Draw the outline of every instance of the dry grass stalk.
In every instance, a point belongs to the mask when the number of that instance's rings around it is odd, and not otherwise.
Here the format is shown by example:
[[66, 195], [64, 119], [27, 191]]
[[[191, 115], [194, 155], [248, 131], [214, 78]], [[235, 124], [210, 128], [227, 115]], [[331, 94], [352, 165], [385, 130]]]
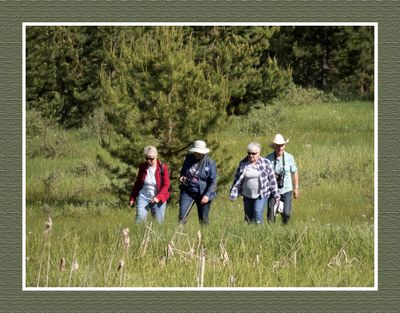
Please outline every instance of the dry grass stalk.
[[79, 265], [76, 259], [75, 258], [72, 264], [71, 269], [72, 272], [76, 272], [78, 270], [79, 266]]
[[166, 264], [166, 258], [167, 260], [166, 256], [161, 256], [160, 258], [160, 262], [159, 262], [161, 266], [165, 266]]
[[228, 285], [230, 287], [235, 287], [235, 277], [232, 275], [231, 274], [229, 278]]
[[195, 250], [192, 248], [191, 247], [188, 253], [191, 259], [192, 258], [195, 256]]
[[290, 251], [290, 256], [288, 255], [284, 256], [281, 260], [275, 261], [273, 265], [273, 271], [287, 267], [291, 265], [294, 265], [296, 268], [297, 260], [297, 250], [293, 251]]
[[167, 249], [167, 258], [169, 258], [173, 256], [174, 256], [174, 249], [175, 247], [173, 242], [172, 241], [168, 244]]
[[116, 270], [120, 272], [120, 286], [125, 286], [126, 274], [126, 272], [122, 269], [124, 269], [125, 263], [123, 259], [120, 259], [118, 266], [118, 270]]
[[202, 245], [200, 257], [201, 270], [200, 283], [200, 287], [204, 287], [204, 281], [205, 265], [205, 253], [204, 248]]
[[122, 258], [119, 262], [117, 271], [119, 271], [123, 269], [125, 264], [124, 260]]
[[144, 234], [143, 239], [141, 243], [140, 249], [141, 253], [141, 256], [143, 256], [146, 254], [150, 241], [150, 235], [152, 223], [149, 224], [151, 225], [147, 225]]
[[76, 242], [74, 250], [73, 257], [72, 256], [73, 261], [71, 265], [70, 273], [68, 283], [68, 287], [70, 286], [73, 273], [77, 271], [79, 267], [76, 257], [77, 244]]
[[47, 221], [45, 223], [45, 229], [44, 233], [47, 234], [51, 232], [53, 224], [51, 217], [49, 216]]
[[61, 273], [62, 272], [65, 270], [65, 258], [62, 257], [60, 261], [60, 269], [59, 267]]
[[204, 287], [204, 282], [205, 264], [205, 259], [206, 259], [205, 255], [205, 251], [204, 246], [202, 246], [200, 251], [200, 255], [198, 259], [200, 261], [197, 263], [196, 272], [196, 277], [197, 287]]
[[47, 235], [51, 232], [53, 224], [51, 217], [49, 216], [47, 221], [45, 222], [44, 227], [45, 228], [44, 233], [42, 246], [42, 250], [40, 258], [40, 262], [39, 267], [37, 281], [37, 286], [38, 288], [40, 284], [41, 274], [42, 270], [44, 253], [45, 253], [46, 243], [48, 239], [48, 237]]
[[297, 261], [297, 253], [300, 249], [302, 247], [296, 247], [301, 244], [301, 240], [305, 234], [308, 230], [308, 229], [307, 225], [304, 230], [293, 245], [291, 245], [291, 248], [281, 260], [279, 260], [275, 261], [273, 267], [273, 271], [286, 267], [292, 264], [296, 267]]
[[129, 228], [126, 228], [122, 230], [122, 234], [120, 235], [122, 235], [123, 245], [126, 252], [129, 249], [130, 245]]
[[352, 265], [355, 262], [359, 263], [359, 259], [355, 257], [354, 257], [350, 260], [349, 260], [346, 252], [343, 248], [341, 249], [340, 249], [336, 256], [333, 257], [327, 265], [329, 267], [333, 269], [348, 265]]
[[224, 245], [225, 244], [220, 243], [220, 259], [222, 262], [223, 266], [225, 266], [229, 261], [229, 257], [226, 249]]

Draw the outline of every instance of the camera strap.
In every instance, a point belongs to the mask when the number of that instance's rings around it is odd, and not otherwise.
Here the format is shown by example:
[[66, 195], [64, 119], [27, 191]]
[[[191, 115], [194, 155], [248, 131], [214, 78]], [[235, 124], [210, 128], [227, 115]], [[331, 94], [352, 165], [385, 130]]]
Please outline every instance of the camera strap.
[[[285, 153], [283, 153], [282, 157], [283, 171], [285, 171]], [[277, 156], [275, 152], [274, 153], [274, 171], [276, 171], [276, 166]]]

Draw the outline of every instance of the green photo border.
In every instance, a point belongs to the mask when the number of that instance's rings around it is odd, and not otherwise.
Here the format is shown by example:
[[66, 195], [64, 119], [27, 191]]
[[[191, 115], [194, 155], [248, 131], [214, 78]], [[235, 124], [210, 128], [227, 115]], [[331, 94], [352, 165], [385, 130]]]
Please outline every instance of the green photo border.
[[[58, 1], [54, 0], [6, 1], [0, 0], [0, 93], [1, 97], [0, 116], [0, 139], [2, 151], [0, 155], [1, 182], [0, 195], [0, 230], [1, 234], [0, 273], [0, 312], [194, 312], [386, 312], [397, 312], [399, 304], [398, 286], [399, 258], [398, 240], [399, 214], [395, 201], [396, 189], [389, 186], [398, 186], [397, 167], [392, 160], [399, 150], [397, 125], [399, 109], [398, 100], [400, 58], [399, 53], [399, 29], [400, 3], [396, 0], [386, 2], [367, 0], [329, 0], [323, 1], [301, 0], [262, 1], [242, 0], [204, 1], [194, 0], [110, 1], [102, 0]], [[378, 291], [147, 291], [23, 291], [22, 270], [22, 103], [23, 96], [22, 83], [22, 26], [24, 22], [229, 22], [289, 23], [298, 22], [316, 23], [323, 22], [378, 23], [378, 113], [378, 144], [379, 150], [378, 175], [378, 239], [379, 244]]]

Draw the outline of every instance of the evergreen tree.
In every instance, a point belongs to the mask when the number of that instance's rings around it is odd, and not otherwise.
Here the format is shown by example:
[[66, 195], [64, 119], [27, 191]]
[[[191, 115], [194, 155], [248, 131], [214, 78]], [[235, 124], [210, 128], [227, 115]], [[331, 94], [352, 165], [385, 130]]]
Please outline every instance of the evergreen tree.
[[40, 111], [44, 116], [52, 118], [66, 127], [80, 125], [85, 117], [90, 114], [98, 103], [100, 92], [99, 76], [100, 68], [103, 59], [100, 38], [96, 38], [96, 27], [48, 26], [33, 26], [27, 28], [26, 61], [26, 87], [27, 109], [34, 108]]
[[373, 98], [373, 76], [374, 62], [373, 53], [374, 49], [373, 28], [365, 26], [294, 26], [290, 27], [281, 27], [280, 32], [271, 37], [271, 53], [277, 58], [279, 63], [286, 67], [292, 67], [294, 83], [306, 87], [312, 87], [320, 89], [326, 92], [331, 92], [342, 98]]
[[127, 27], [119, 30], [110, 41], [109, 58], [112, 62], [101, 76], [105, 93], [103, 104], [106, 116], [112, 128], [109, 138], [103, 138], [102, 143], [104, 148], [119, 161], [119, 166], [114, 166], [103, 158], [99, 159], [103, 165], [108, 167], [114, 178], [114, 185], [122, 195], [126, 196], [139, 162], [143, 162], [143, 148], [147, 145], [155, 145], [159, 151], [159, 158], [167, 162], [170, 167], [171, 177], [177, 178], [179, 170], [189, 146], [197, 139], [209, 140], [208, 135], [220, 128], [226, 116], [226, 107], [229, 98], [228, 83], [221, 72], [209, 68], [205, 62], [195, 62], [195, 52], [192, 37], [185, 37], [184, 30], [180, 27], [154, 27], [150, 28], [136, 27]]
[[228, 108], [229, 113], [240, 114], [247, 113], [252, 106], [257, 105], [264, 105], [285, 90], [291, 81], [291, 73], [290, 69], [284, 69], [279, 66], [276, 58], [269, 57], [270, 38], [279, 31], [279, 27], [251, 26], [208, 26], [204, 27], [192, 27], [197, 48], [196, 51], [196, 57], [199, 62], [206, 62], [209, 66], [210, 70], [217, 70], [221, 72], [229, 82], [229, 86], [230, 98]]

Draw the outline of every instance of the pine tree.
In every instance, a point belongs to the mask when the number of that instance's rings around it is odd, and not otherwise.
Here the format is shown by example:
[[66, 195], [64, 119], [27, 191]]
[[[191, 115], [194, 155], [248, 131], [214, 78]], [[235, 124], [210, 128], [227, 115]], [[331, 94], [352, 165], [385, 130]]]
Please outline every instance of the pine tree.
[[109, 138], [102, 141], [103, 147], [119, 161], [120, 166], [114, 167], [103, 158], [100, 162], [109, 168], [114, 178], [114, 185], [122, 195], [126, 195], [135, 173], [138, 163], [143, 161], [143, 148], [147, 145], [154, 145], [158, 148], [159, 158], [169, 164], [171, 178], [176, 178], [184, 157], [190, 145], [197, 139], [208, 140], [208, 135], [220, 128], [226, 116], [226, 107], [229, 97], [228, 84], [222, 73], [210, 68], [204, 61], [196, 62], [193, 42], [190, 36], [186, 37], [182, 27], [123, 28], [109, 40], [109, 57], [110, 63], [102, 75], [102, 81], [105, 92], [103, 103], [106, 116], [112, 127], [112, 131]]
[[279, 31], [279, 27], [251, 26], [208, 26], [204, 27], [192, 27], [197, 48], [196, 51], [196, 57], [199, 62], [206, 61], [210, 68], [221, 72], [229, 82], [230, 101], [228, 107], [229, 113], [240, 114], [246, 113], [254, 106], [264, 105], [284, 91], [291, 82], [291, 73], [290, 69], [285, 69], [279, 66], [276, 58], [269, 57], [270, 38]]
[[100, 95], [99, 72], [103, 59], [101, 51], [101, 40], [95, 38], [96, 31], [95, 27], [51, 26], [33, 26], [27, 28], [26, 73], [27, 109], [34, 108], [38, 110], [45, 116], [55, 120], [65, 127], [79, 126], [82, 122], [93, 110], [98, 103], [98, 99]]
[[294, 26], [290, 27], [281, 27], [280, 32], [275, 34], [271, 39], [271, 54], [277, 58], [279, 63], [286, 67], [291, 67], [293, 71], [293, 83], [306, 87], [312, 87], [320, 89], [326, 92], [331, 92], [341, 98], [373, 98], [373, 78], [374, 60], [373, 55], [374, 49], [373, 28], [368, 26]]

